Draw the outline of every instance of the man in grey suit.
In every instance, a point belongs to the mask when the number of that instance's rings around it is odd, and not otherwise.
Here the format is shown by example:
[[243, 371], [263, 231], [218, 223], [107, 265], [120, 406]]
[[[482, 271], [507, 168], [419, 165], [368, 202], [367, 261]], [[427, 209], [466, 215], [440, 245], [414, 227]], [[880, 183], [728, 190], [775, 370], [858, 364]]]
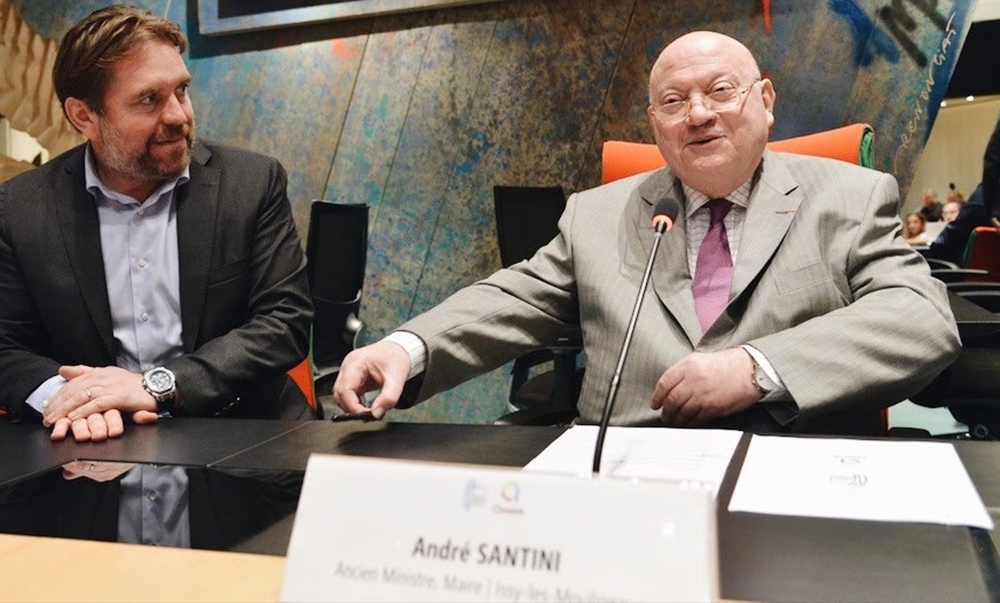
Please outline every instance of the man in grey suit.
[[713, 32], [696, 32], [678, 38], [662, 52], [650, 74], [648, 115], [656, 141], [669, 166], [571, 196], [556, 238], [532, 258], [462, 290], [381, 341], [348, 355], [333, 391], [336, 401], [346, 412], [361, 412], [363, 392], [382, 388], [371, 407], [377, 417], [400, 402], [413, 403], [529, 351], [550, 344], [569, 329], [580, 327], [588, 364], [579, 404], [582, 422], [598, 422], [653, 237], [650, 221], [655, 203], [666, 196], [681, 200], [683, 209], [673, 230], [665, 235], [622, 378], [613, 423], [625, 425], [712, 425], [762, 431], [867, 432], [859, 421], [878, 424], [879, 410], [918, 391], [954, 359], [961, 345], [943, 286], [932, 278], [925, 263], [901, 238], [897, 185], [892, 176], [837, 161], [765, 151], [775, 100], [773, 84], [762, 76], [750, 51], [734, 39]]
[[113, 6], [91, 14], [65, 34], [55, 62], [53, 80], [66, 116], [89, 142], [0, 186], [0, 406], [21, 421], [41, 417], [54, 439], [101, 440], [123, 433], [123, 419], [149, 424], [166, 411], [174, 415], [297, 418], [308, 412], [304, 397], [284, 372], [306, 357], [312, 312], [300, 243], [292, 221], [284, 170], [275, 160], [239, 150], [194, 142], [194, 113], [188, 93], [191, 78], [181, 55], [187, 43], [176, 23], [131, 7]]

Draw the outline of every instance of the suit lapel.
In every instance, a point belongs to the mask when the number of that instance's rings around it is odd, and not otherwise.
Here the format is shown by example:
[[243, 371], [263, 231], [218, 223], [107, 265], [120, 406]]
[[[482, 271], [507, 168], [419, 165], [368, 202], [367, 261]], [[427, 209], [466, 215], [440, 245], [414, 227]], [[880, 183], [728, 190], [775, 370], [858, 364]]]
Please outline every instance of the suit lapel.
[[802, 201], [799, 185], [787, 169], [780, 156], [766, 151], [759, 181], [751, 194], [745, 219], [736, 264], [734, 268], [730, 302], [739, 298], [765, 268], [783, 240]]
[[683, 198], [679, 183], [669, 169], [664, 168], [654, 173], [638, 186], [632, 202], [637, 210], [631, 212], [636, 239], [641, 242], [641, 265], [643, 270], [652, 248], [654, 236], [651, 221], [655, 204], [665, 196], [671, 196], [681, 203], [682, 209], [672, 230], [663, 235], [651, 278], [655, 294], [681, 327], [692, 344], [701, 338], [701, 328], [696, 316], [691, 286], [691, 276], [688, 269]]
[[116, 353], [101, 243], [99, 221], [96, 204], [91, 194], [86, 190], [84, 160], [85, 145], [78, 147], [77, 157], [66, 164], [64, 190], [72, 191], [72, 198], [68, 205], [62, 197], [53, 197], [48, 201], [55, 204], [58, 225], [74, 275], [80, 288], [84, 303], [95, 325], [108, 354], [109, 361], [114, 362]]
[[218, 205], [220, 172], [215, 168], [208, 165], [212, 153], [203, 145], [195, 143], [190, 168], [190, 180], [178, 190], [177, 203], [177, 229], [180, 275], [180, 296], [182, 323], [182, 339], [185, 352], [189, 353], [195, 349], [206, 297], [215, 235]]

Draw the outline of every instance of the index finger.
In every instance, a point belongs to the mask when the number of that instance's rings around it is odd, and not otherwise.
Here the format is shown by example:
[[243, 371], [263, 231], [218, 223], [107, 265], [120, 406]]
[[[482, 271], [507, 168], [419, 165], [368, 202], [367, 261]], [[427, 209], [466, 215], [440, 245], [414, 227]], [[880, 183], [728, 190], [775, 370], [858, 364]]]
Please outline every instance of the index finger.
[[386, 375], [381, 391], [372, 404], [372, 414], [375, 419], [381, 419], [387, 411], [395, 407], [402, 393], [405, 383], [405, 379], [400, 379], [392, 375]]
[[53, 424], [58, 420], [67, 416], [73, 411], [89, 402], [92, 396], [90, 390], [81, 384], [76, 382], [64, 384], [50, 399], [44, 410], [43, 419], [45, 424]]
[[665, 371], [657, 382], [654, 391], [653, 396], [649, 404], [653, 410], [659, 410], [670, 393], [681, 381], [683, 377], [683, 372], [676, 363]]
[[333, 387], [333, 395], [334, 401], [345, 413], [357, 413], [365, 411], [367, 407], [362, 404], [361, 397], [369, 380], [370, 374], [366, 366], [362, 363], [343, 366]]

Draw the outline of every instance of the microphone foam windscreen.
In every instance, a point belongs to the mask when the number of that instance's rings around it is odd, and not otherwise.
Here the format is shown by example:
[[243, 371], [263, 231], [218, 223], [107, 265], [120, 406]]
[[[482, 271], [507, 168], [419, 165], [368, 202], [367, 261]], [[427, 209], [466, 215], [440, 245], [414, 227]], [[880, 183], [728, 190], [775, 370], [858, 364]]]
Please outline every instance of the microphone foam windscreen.
[[669, 217], [671, 221], [675, 221], [680, 211], [680, 204], [674, 199], [670, 197], [666, 197], [657, 202], [654, 208], [654, 220], [656, 216], [665, 216]]

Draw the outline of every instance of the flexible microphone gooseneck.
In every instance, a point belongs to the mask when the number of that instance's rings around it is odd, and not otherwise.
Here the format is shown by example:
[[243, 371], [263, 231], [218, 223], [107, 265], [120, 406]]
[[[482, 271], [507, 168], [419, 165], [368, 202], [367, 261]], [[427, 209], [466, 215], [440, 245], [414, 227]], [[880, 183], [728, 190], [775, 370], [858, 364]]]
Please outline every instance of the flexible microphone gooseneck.
[[594, 474], [599, 474], [603, 446], [619, 385], [622, 371], [634, 332], [641, 307], [648, 285], [658, 249], [663, 233], [672, 229], [675, 220], [680, 210], [680, 204], [672, 198], [668, 197], [661, 200], [655, 205], [652, 223], [655, 233], [651, 252], [645, 270], [624, 339], [615, 372], [611, 380], [608, 394], [598, 432], [595, 449], [592, 470]]

